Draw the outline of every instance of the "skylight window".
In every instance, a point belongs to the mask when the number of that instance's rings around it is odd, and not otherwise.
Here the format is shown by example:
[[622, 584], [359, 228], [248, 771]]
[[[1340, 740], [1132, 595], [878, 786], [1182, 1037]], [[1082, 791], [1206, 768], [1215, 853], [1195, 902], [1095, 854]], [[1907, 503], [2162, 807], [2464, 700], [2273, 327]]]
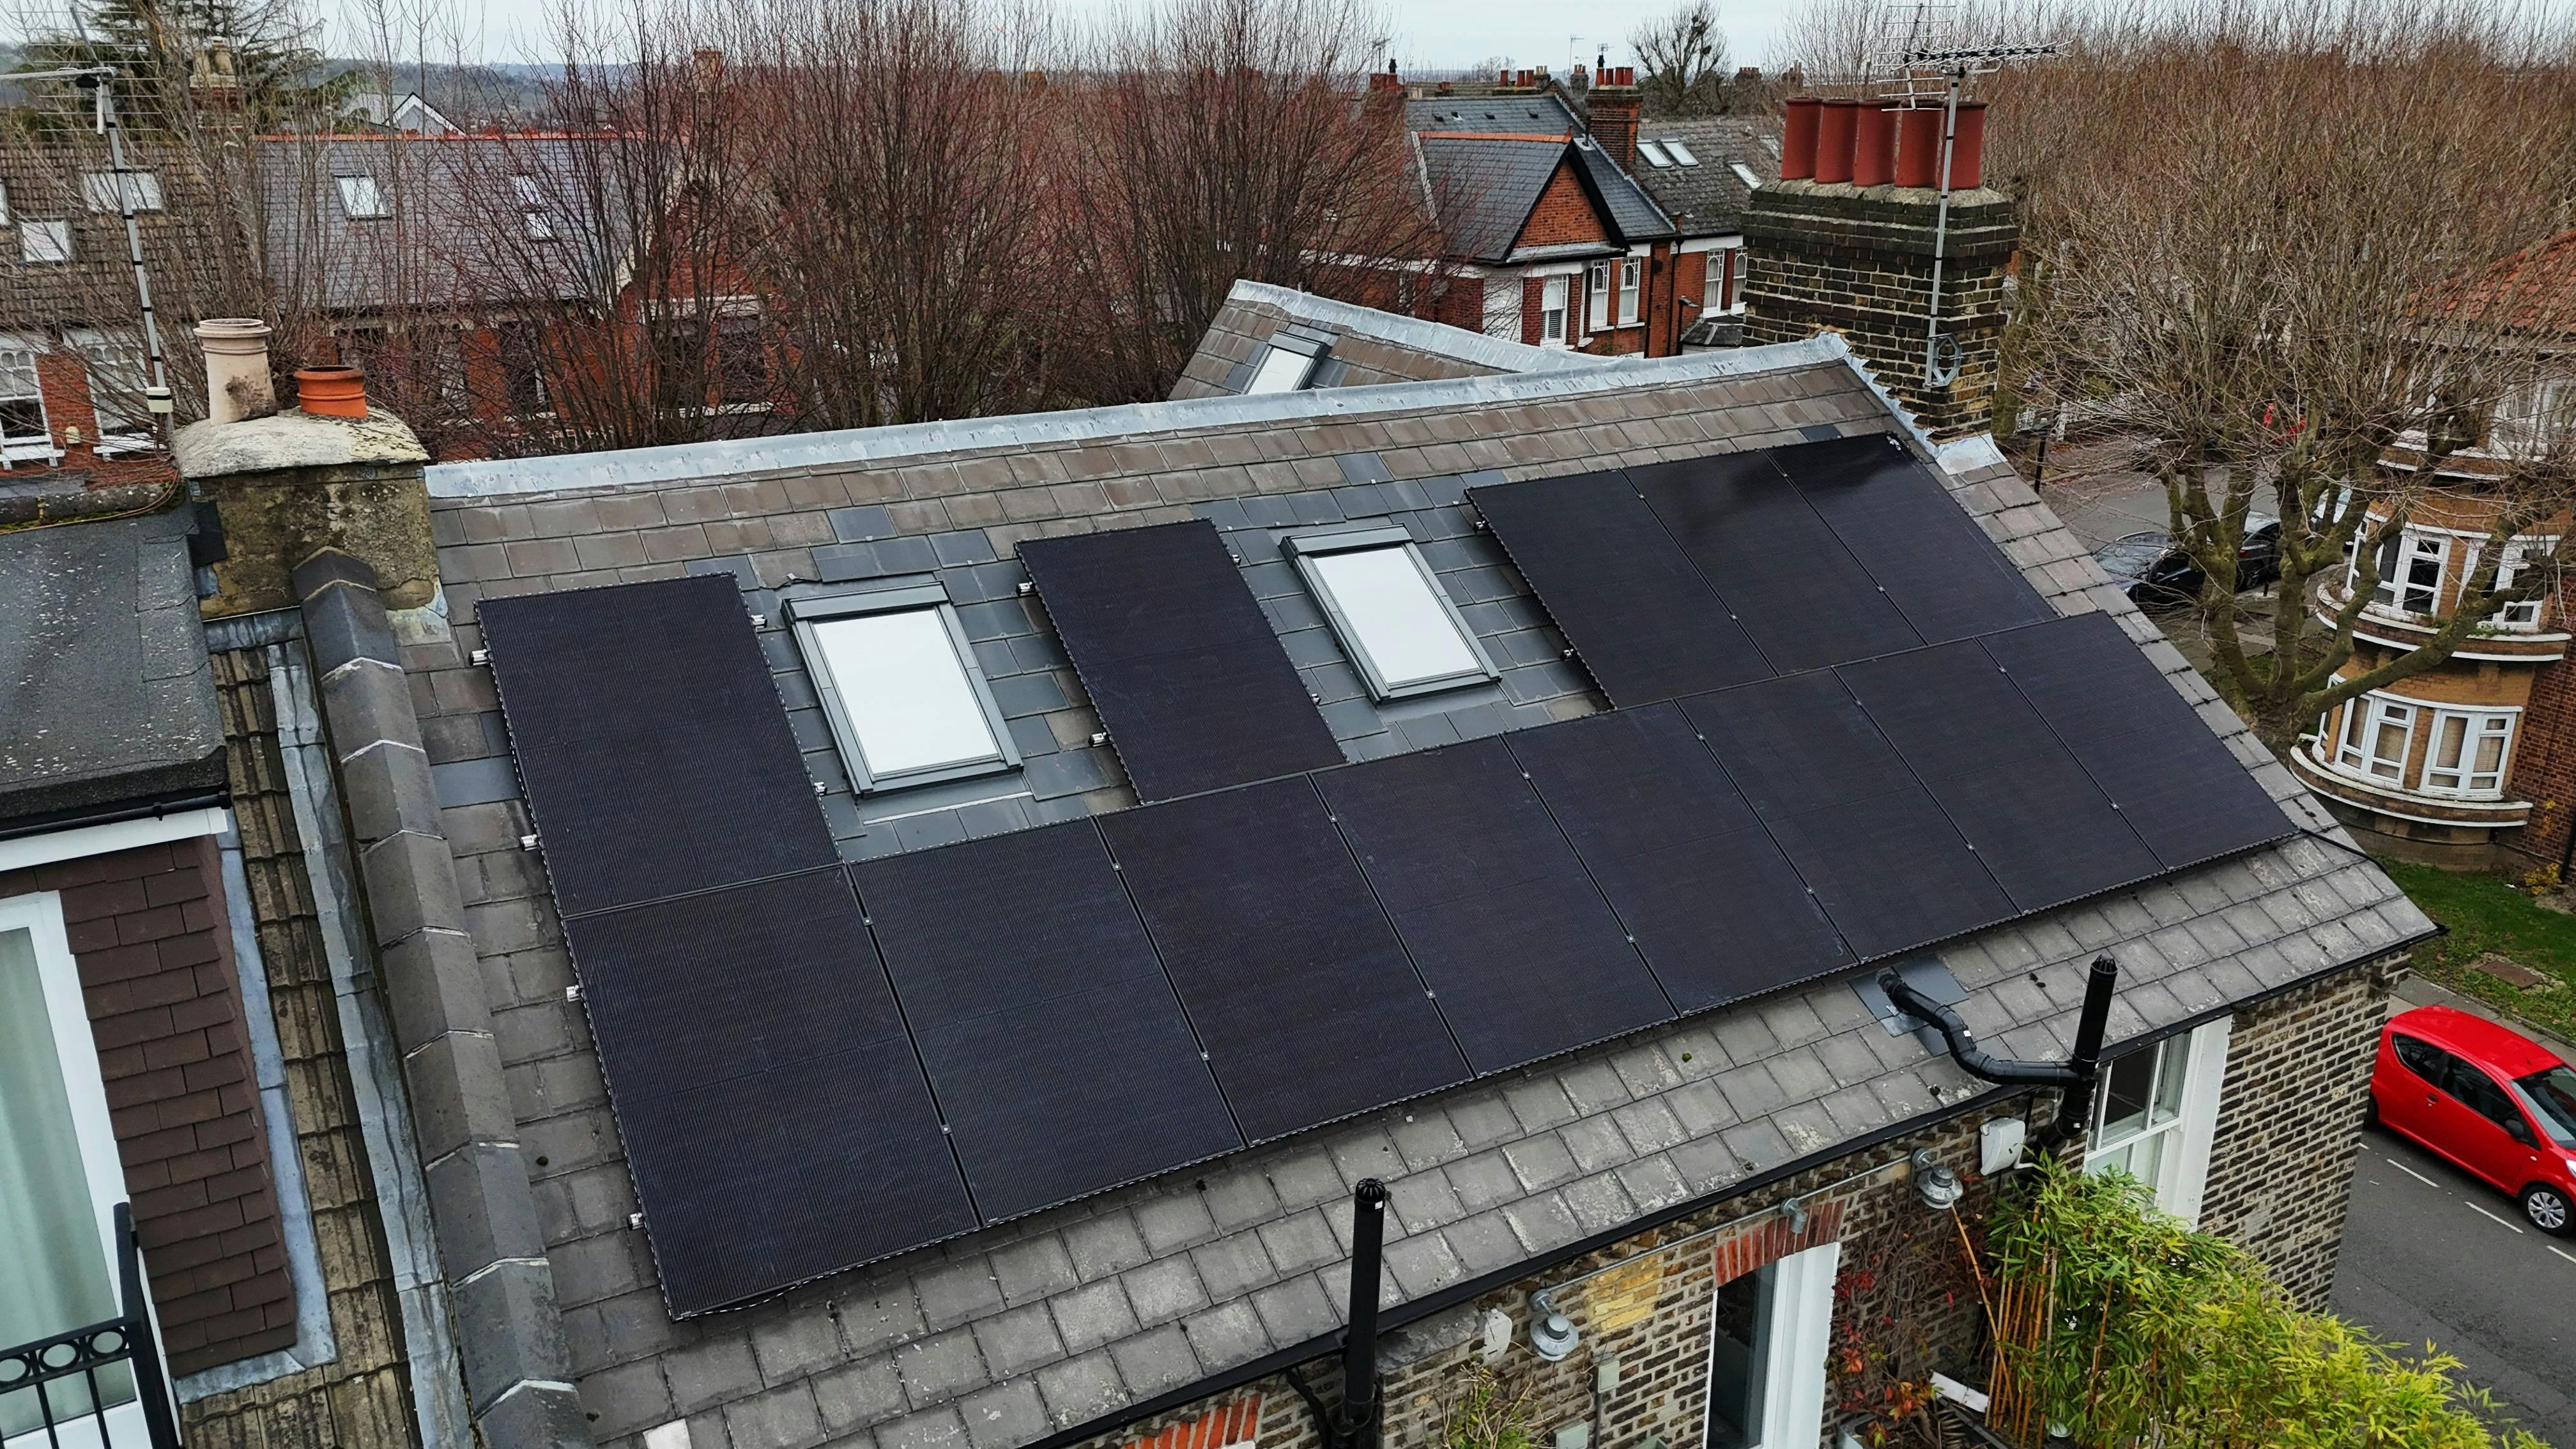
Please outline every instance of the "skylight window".
[[1682, 139], [1676, 138], [1665, 138], [1662, 142], [1663, 147], [1668, 151], [1674, 161], [1683, 166], [1695, 166], [1699, 164], [1698, 159]]
[[62, 219], [27, 219], [20, 223], [22, 261], [28, 263], [58, 263], [71, 261], [73, 252], [73, 235], [70, 221]]
[[545, 203], [545, 198], [539, 182], [535, 176], [527, 174], [518, 174], [513, 177], [514, 188], [520, 204], [527, 207], [542, 207]]
[[1267, 351], [1246, 388], [1247, 394], [1295, 391], [1305, 387], [1317, 360], [1310, 354], [1274, 346]]
[[523, 223], [526, 236], [531, 240], [549, 242], [559, 239], [547, 215], [541, 211], [523, 212]]
[[367, 174], [339, 176], [335, 178], [345, 213], [350, 219], [381, 219], [391, 216], [375, 177]]
[[1661, 143], [1648, 140], [1640, 140], [1637, 144], [1637, 151], [1646, 158], [1650, 164], [1658, 168], [1669, 168], [1673, 162], [1663, 149]]
[[1496, 669], [1404, 529], [1390, 527], [1291, 538], [1287, 544], [1305, 580], [1376, 699], [1383, 700], [1436, 692], [1496, 678]]
[[83, 188], [87, 206], [92, 212], [121, 213], [119, 189], [134, 212], [150, 212], [163, 210], [162, 192], [156, 174], [148, 171], [129, 171], [122, 174], [120, 187], [120, 172], [92, 172], [83, 174]]
[[1737, 177], [1750, 189], [1758, 189], [1761, 180], [1750, 168], [1740, 162], [1733, 162], [1729, 164]]
[[854, 790], [863, 793], [1017, 768], [1019, 757], [946, 593], [935, 584], [795, 600], [789, 605], [796, 636]]

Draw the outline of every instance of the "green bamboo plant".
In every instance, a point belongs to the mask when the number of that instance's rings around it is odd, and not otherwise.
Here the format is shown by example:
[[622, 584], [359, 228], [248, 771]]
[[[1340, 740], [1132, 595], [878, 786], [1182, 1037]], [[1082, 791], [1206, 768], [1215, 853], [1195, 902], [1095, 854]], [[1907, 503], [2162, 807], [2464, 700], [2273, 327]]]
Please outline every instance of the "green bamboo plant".
[[1990, 1237], [1995, 1278], [1988, 1301], [1995, 1318], [1997, 1406], [2016, 1405], [2026, 1426], [2060, 1424], [2078, 1444], [2110, 1449], [2149, 1444], [2180, 1449], [2548, 1449], [2519, 1429], [2490, 1427], [2496, 1411], [2490, 1397], [2456, 1378], [2457, 1360], [2436, 1353], [2408, 1359], [2340, 1318], [2296, 1309], [2257, 1263], [2239, 1249], [2155, 1209], [2148, 1191], [2125, 1175], [2090, 1175], [2044, 1161], [2028, 1188], [2000, 1207]]

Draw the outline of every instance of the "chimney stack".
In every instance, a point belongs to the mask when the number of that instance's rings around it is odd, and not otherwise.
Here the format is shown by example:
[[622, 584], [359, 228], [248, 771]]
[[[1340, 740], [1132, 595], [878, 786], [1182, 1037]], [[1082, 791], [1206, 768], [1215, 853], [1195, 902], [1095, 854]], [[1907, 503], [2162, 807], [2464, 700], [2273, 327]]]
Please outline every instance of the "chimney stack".
[[257, 318], [213, 318], [200, 322], [195, 329], [205, 356], [208, 391], [208, 420], [218, 425], [274, 415], [278, 409], [270, 367], [268, 341], [273, 329]]
[[1642, 96], [1634, 83], [1634, 67], [1604, 68], [1596, 74], [1596, 83], [1588, 95], [1587, 108], [1591, 133], [1603, 152], [1624, 169], [1634, 166]]

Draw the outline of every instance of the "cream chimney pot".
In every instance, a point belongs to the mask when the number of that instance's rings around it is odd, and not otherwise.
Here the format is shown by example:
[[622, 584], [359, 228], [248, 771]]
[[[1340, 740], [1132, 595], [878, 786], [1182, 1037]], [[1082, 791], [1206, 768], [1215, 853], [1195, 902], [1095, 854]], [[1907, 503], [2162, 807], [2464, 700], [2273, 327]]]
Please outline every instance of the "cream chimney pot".
[[208, 418], [212, 423], [221, 424], [274, 415], [278, 410], [270, 368], [268, 342], [273, 328], [257, 318], [213, 318], [198, 323], [195, 330], [205, 356], [208, 390]]

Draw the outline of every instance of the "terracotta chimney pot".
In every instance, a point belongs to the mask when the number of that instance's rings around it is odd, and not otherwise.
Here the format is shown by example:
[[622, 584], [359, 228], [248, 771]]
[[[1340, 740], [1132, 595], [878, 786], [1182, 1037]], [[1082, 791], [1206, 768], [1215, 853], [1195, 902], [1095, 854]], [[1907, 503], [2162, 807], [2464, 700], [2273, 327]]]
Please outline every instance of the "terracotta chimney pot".
[[1815, 96], [1797, 96], [1786, 101], [1780, 176], [1784, 180], [1808, 179], [1814, 175], [1821, 101]]
[[268, 341], [273, 331], [269, 324], [257, 318], [210, 318], [196, 324], [195, 331], [206, 360], [209, 421], [220, 424], [273, 415], [278, 409], [270, 368]]
[[1872, 187], [1888, 184], [1894, 176], [1897, 139], [1895, 130], [1896, 114], [1886, 100], [1869, 100], [1858, 105], [1851, 182], [1856, 187]]
[[1982, 183], [1982, 147], [1986, 126], [1988, 103], [1983, 101], [1963, 101], [1958, 104], [1956, 127], [1952, 146], [1951, 183], [1954, 190], [1976, 189]]
[[1935, 184], [1941, 141], [1943, 110], [1936, 107], [1916, 107], [1898, 112], [1898, 132], [1894, 181], [1900, 187], [1929, 188]]
[[1849, 183], [1852, 176], [1859, 102], [1840, 98], [1825, 101], [1821, 109], [1816, 143], [1814, 180], [1821, 184]]
[[368, 410], [361, 370], [353, 366], [331, 365], [301, 368], [296, 373], [300, 408], [309, 415], [357, 419], [367, 418]]

